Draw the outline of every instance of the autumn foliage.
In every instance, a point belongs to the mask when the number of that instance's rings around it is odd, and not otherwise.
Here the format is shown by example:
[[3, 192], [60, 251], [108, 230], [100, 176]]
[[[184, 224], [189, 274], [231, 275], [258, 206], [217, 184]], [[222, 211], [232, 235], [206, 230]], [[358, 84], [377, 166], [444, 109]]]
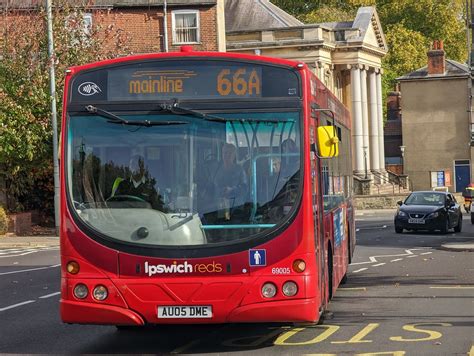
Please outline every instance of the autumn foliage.
[[[0, 186], [7, 198], [7, 210], [14, 211], [37, 209], [47, 212], [48, 216], [53, 217], [53, 180], [51, 106], [49, 83], [49, 62], [47, 49], [46, 12], [44, 8], [39, 7], [26, 10], [13, 8], [0, 10], [0, 82]], [[65, 71], [68, 67], [85, 63], [130, 54], [127, 45], [129, 38], [126, 32], [115, 25], [107, 14], [94, 10], [95, 25], [87, 27], [84, 21], [84, 12], [88, 8], [79, 8], [55, 1], [53, 12], [53, 25], [55, 48], [56, 84], [56, 95], [58, 106], [58, 121], [60, 121]], [[109, 22], [102, 21], [105, 17]]]

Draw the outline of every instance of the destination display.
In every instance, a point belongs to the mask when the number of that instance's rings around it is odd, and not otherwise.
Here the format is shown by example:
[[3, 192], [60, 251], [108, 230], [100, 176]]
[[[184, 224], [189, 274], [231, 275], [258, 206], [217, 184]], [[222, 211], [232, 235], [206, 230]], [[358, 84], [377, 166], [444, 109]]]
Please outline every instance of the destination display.
[[145, 101], [176, 98], [181, 99], [221, 99], [291, 97], [300, 97], [300, 91], [299, 78], [293, 70], [279, 67], [261, 65], [253, 63], [242, 63], [227, 61], [203, 60], [172, 60], [148, 62], [131, 62], [123, 65], [111, 67], [104, 67], [81, 73], [72, 80], [70, 102], [84, 102], [107, 101], [117, 102], [138, 101]]

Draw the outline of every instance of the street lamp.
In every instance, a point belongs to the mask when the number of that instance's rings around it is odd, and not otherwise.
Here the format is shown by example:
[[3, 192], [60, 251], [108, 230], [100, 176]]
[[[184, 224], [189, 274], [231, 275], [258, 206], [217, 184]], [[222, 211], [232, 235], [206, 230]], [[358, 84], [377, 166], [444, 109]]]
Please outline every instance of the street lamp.
[[403, 145], [399, 147], [401, 152], [402, 162], [402, 175], [404, 175], [404, 158], [405, 150], [406, 146], [403, 146]]
[[364, 161], [365, 171], [365, 179], [368, 179], [368, 175], [367, 158], [367, 154], [368, 146], [363, 146]]

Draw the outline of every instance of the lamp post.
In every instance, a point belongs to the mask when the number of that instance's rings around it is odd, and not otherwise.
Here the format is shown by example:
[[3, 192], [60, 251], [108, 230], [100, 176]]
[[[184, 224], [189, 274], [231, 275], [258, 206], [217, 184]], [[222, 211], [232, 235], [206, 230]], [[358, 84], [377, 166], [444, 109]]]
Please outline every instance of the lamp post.
[[56, 235], [59, 235], [60, 220], [59, 217], [60, 191], [59, 165], [58, 154], [58, 144], [57, 121], [56, 98], [55, 66], [55, 60], [53, 36], [52, 13], [52, 0], [46, 0], [47, 18], [47, 28], [48, 48], [50, 83], [51, 114], [53, 137], [53, 162], [54, 196], [55, 223], [56, 231]]
[[364, 163], [365, 171], [365, 179], [368, 179], [368, 175], [367, 158], [367, 154], [368, 146], [363, 146]]
[[405, 149], [406, 147], [402, 145], [403, 146], [400, 146], [401, 155], [402, 159], [402, 175], [404, 175], [404, 159]]

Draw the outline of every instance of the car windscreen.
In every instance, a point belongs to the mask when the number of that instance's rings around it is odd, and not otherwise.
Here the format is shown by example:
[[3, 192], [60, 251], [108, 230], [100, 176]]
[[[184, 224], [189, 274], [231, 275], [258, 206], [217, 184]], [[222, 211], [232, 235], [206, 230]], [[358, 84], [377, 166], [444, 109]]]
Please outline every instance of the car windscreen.
[[412, 193], [406, 200], [404, 204], [407, 205], [437, 205], [442, 206], [444, 205], [446, 200], [446, 196], [444, 194], [427, 192], [424, 192], [420, 193]]
[[69, 114], [67, 149], [67, 171], [68, 197], [79, 221], [111, 239], [139, 245], [172, 245], [183, 246], [235, 242], [249, 239], [284, 222], [298, 204], [300, 184], [300, 150], [301, 144], [300, 111], [274, 112], [219, 113], [209, 120], [197, 116], [156, 113], [143, 115], [120, 114], [120, 120], [95, 114]]

